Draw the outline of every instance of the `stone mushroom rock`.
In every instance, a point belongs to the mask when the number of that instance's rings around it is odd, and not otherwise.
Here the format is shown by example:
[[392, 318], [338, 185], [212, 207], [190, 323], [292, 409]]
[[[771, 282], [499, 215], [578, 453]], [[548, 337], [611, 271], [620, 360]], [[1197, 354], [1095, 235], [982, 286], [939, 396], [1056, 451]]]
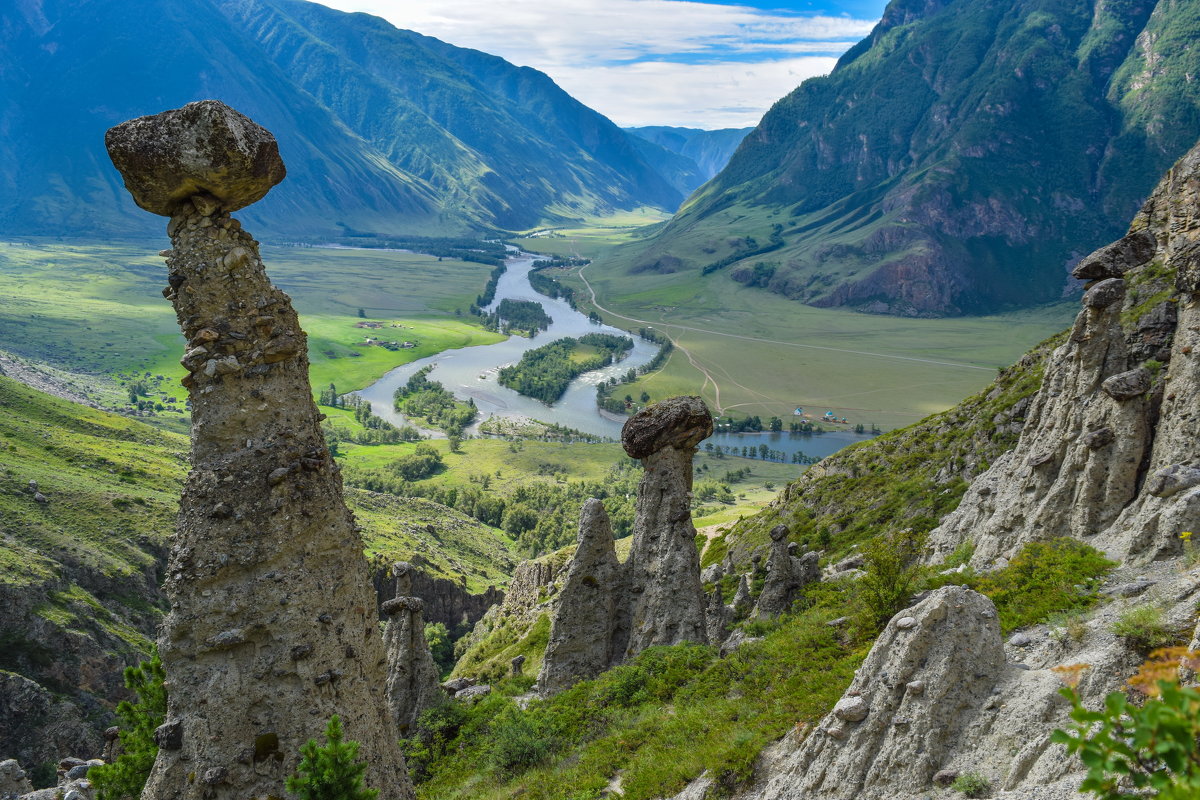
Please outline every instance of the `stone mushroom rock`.
[[446, 700], [440, 685], [440, 676], [424, 633], [423, 602], [419, 597], [400, 595], [400, 591], [411, 592], [410, 564], [399, 561], [395, 566], [397, 597], [382, 603], [381, 610], [387, 619], [384, 635], [388, 663], [386, 693], [389, 710], [400, 734], [405, 735], [412, 731], [421, 713]]
[[707, 640], [709, 644], [719, 645], [725, 641], [729, 634], [729, 626], [734, 616], [732, 608], [724, 604], [721, 589], [718, 585], [711, 591], [705, 613]]
[[651, 646], [706, 641], [705, 597], [700, 579], [699, 557], [695, 543], [696, 531], [691, 519], [690, 504], [693, 478], [692, 461], [698, 444], [713, 433], [712, 415], [700, 397], [688, 396], [668, 399], [644, 409], [624, 423], [621, 442], [627, 454], [642, 461], [645, 470], [638, 491], [632, 550], [626, 566], [633, 603], [629, 613], [626, 658]]
[[916, 621], [910, 628], [899, 628], [893, 620], [880, 635], [844, 696], [767, 783], [760, 800], [880, 800], [924, 794], [955, 747], [976, 711], [985, 704], [1003, 675], [1005, 660], [996, 611], [989, 598], [962, 587], [952, 586], [940, 588], [916, 606], [900, 613]]
[[542, 695], [550, 696], [568, 688], [576, 682], [596, 676], [620, 658], [621, 644], [616, 641], [620, 621], [619, 606], [628, 601], [622, 567], [616, 556], [610, 521], [601, 500], [590, 498], [581, 509], [578, 531], [578, 542], [552, 619], [550, 635], [542, 667], [536, 682]]
[[738, 586], [735, 592], [731, 607], [735, 617], [743, 617], [749, 614], [753, 604], [748, 576], [744, 574], [740, 576]]
[[340, 474], [325, 445], [309, 383], [305, 336], [289, 298], [269, 282], [255, 241], [228, 212], [261, 198], [285, 173], [269, 134], [219, 102], [207, 101], [120, 125], [105, 137], [110, 153], [139, 204], [155, 213], [170, 215], [167, 298], [173, 303], [187, 346], [183, 361], [192, 408], [191, 467], [183, 492], [164, 588], [172, 607], [161, 629], [159, 647], [171, 691], [160, 751], [142, 797], [148, 800], [228, 800], [285, 795], [284, 780], [295, 771], [302, 743], [320, 736], [334, 713], [368, 765], [365, 781], [384, 800], [408, 800], [413, 794], [384, 695], [387, 662], [359, 531], [343, 500]]
[[105, 137], [105, 143], [113, 163], [122, 174], [127, 189], [140, 207], [154, 214], [171, 217], [198, 195], [212, 199], [220, 210], [232, 213], [261, 199], [287, 175], [274, 135], [245, 116], [219, 101], [204, 100], [158, 114], [128, 121], [109, 130]]

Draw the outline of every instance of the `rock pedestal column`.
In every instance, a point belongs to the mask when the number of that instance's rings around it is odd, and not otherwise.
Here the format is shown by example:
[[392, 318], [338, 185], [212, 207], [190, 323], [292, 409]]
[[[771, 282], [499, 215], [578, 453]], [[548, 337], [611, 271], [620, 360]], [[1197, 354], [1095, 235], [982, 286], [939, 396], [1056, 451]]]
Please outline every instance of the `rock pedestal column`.
[[755, 609], [755, 616], [760, 619], [774, 618], [790, 610], [800, 591], [808, 584], [820, 579], [817, 553], [809, 553], [797, 558], [792, 555], [793, 545], [787, 541], [788, 530], [786, 526], [780, 525], [771, 530], [772, 547], [768, 564], [768, 572]]
[[545, 695], [557, 693], [584, 679], [592, 678], [608, 667], [619, 654], [613, 651], [619, 615], [616, 610], [627, 598], [621, 566], [616, 557], [610, 522], [601, 500], [593, 498], [585, 502], [580, 517], [577, 548], [572, 559], [553, 620], [545, 657], [538, 679], [538, 690]]
[[693, 480], [692, 461], [698, 444], [713, 433], [712, 416], [700, 397], [675, 397], [648, 407], [626, 421], [622, 431], [622, 445], [629, 456], [642, 460], [644, 472], [638, 491], [632, 551], [626, 567], [632, 599], [628, 623], [619, 627], [629, 630], [624, 654], [628, 658], [651, 646], [706, 641], [705, 597], [700, 579], [699, 555], [695, 543], [696, 531], [691, 519], [690, 503]]
[[110, 155], [140, 207], [170, 218], [167, 297], [173, 304], [187, 344], [183, 360], [192, 408], [192, 468], [184, 489], [165, 590], [172, 603], [159, 640], [170, 696], [166, 722], [155, 735], [161, 750], [142, 798], [243, 799], [285, 797], [284, 782], [297, 766], [299, 746], [312, 737], [321, 741], [329, 717], [340, 716], [348, 739], [360, 742], [360, 758], [367, 762], [366, 785], [380, 791], [380, 800], [406, 800], [413, 795], [384, 697], [385, 659], [374, 597], [356, 525], [343, 500], [340, 474], [324, 443], [308, 379], [306, 339], [288, 297], [269, 283], [255, 242], [228, 213], [262, 198], [285, 175], [272, 134], [218, 101], [205, 101], [116, 126], [105, 136]]

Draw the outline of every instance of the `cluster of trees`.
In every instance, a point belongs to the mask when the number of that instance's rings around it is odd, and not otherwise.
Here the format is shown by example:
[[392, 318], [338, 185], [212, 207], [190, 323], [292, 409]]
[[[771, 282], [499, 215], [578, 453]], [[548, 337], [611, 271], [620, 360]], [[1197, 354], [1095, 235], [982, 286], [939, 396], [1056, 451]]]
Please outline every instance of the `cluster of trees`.
[[[706, 451], [718, 456], [726, 455], [784, 463], [803, 464], [816, 464], [820, 459], [798, 451], [789, 456], [783, 451], [774, 449], [763, 443], [739, 447], [718, 445], [708, 441], [704, 446]], [[726, 480], [734, 482], [740, 479], [738, 471], [726, 472]], [[748, 468], [745, 474], [749, 474]]]
[[429, 380], [427, 376], [434, 367], [428, 366], [414, 374], [405, 385], [396, 390], [394, 396], [395, 408], [407, 416], [426, 420], [429, 424], [440, 428], [455, 437], [460, 436], [464, 428], [474, 421], [478, 412], [472, 399], [464, 403], [460, 402], [439, 382]]
[[[558, 401], [573, 379], [582, 373], [605, 367], [623, 357], [634, 346], [631, 338], [591, 332], [578, 338], [567, 337], [525, 353], [517, 364], [502, 368], [498, 374], [499, 383], [520, 393], [548, 404]], [[590, 356], [577, 357], [581, 345], [595, 348], [598, 352]]]
[[502, 242], [450, 237], [428, 237], [412, 236], [398, 237], [347, 230], [347, 236], [363, 241], [356, 242], [361, 246], [409, 250], [442, 258], [450, 258], [463, 261], [495, 265], [502, 265], [507, 252]]
[[483, 294], [478, 295], [475, 302], [470, 306], [469, 310], [472, 315], [476, 315], [483, 316], [483, 309], [492, 303], [494, 299], [500, 277], [506, 272], [506, 265], [501, 261], [491, 272]]
[[355, 395], [340, 396], [335, 384], [331, 382], [328, 387], [319, 393], [319, 404], [329, 407], [353, 410], [355, 420], [366, 430], [353, 430], [335, 427], [329, 420], [323, 426], [326, 440], [335, 454], [337, 443], [346, 441], [362, 444], [385, 444], [416, 441], [422, 438], [419, 432], [410, 426], [400, 428], [373, 414], [372, 404]]
[[443, 467], [443, 460], [440, 452], [430, 445], [423, 443], [417, 445], [413, 453], [394, 460], [388, 465], [388, 469], [407, 481], [416, 481], [425, 479], [439, 472]]
[[[601, 382], [597, 387], [597, 404], [600, 408], [615, 414], [627, 413], [632, 408], [633, 398], [631, 394], [626, 394], [623, 399], [614, 396], [614, 387], [636, 381], [639, 376], [647, 374], [660, 368], [671, 354], [674, 346], [669, 338], [649, 328], [638, 328], [638, 334], [640, 338], [658, 345], [660, 349], [651, 360], [636, 369], [630, 369], [625, 375], [613, 378], [607, 382]], [[640, 400], [643, 404], [649, 402], [651, 398], [647, 391], [643, 391], [640, 396]], [[600, 321], [597, 314], [595, 321]]]
[[534, 301], [503, 299], [494, 313], [481, 317], [485, 327], [492, 330], [504, 330], [505, 332], [522, 331], [533, 337], [539, 331], [547, 329], [554, 321], [546, 312], [541, 304]]
[[575, 292], [573, 288], [563, 285], [556, 279], [548, 275], [543, 274], [541, 270], [552, 267], [577, 266], [585, 265], [590, 262], [586, 259], [562, 259], [556, 257], [550, 260], [538, 260], [533, 263], [533, 268], [528, 276], [529, 281], [534, 290], [549, 297], [563, 299], [572, 309], [576, 308]]

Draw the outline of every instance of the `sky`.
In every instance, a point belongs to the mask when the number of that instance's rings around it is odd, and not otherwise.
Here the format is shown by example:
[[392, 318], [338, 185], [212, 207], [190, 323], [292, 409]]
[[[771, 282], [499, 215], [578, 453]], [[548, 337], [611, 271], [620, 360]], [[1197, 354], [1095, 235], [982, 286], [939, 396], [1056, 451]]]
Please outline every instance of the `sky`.
[[331, 8], [375, 14], [396, 25], [454, 44], [498, 55], [513, 63], [545, 71], [569, 94], [623, 126], [664, 125], [711, 129], [754, 126], [771, 105], [809, 77], [829, 73], [839, 55], [867, 34], [882, 13], [886, 0], [750, 0], [740, 3], [711, 0], [318, 0]]

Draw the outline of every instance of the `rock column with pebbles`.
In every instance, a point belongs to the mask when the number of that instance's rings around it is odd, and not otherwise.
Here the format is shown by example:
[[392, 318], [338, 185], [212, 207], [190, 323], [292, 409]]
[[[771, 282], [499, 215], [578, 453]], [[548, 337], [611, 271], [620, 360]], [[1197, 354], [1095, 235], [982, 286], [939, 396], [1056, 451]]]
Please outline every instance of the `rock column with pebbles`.
[[672, 398], [650, 406], [627, 420], [622, 431], [622, 443], [627, 455], [641, 460], [645, 471], [638, 490], [632, 550], [626, 569], [633, 598], [627, 625], [628, 638], [624, 651], [627, 658], [651, 646], [677, 644], [683, 642], [706, 642], [705, 606], [707, 601], [700, 578], [699, 556], [695, 543], [696, 531], [691, 519], [690, 504], [693, 479], [692, 461], [698, 445], [713, 432], [713, 417], [700, 397], [689, 396]]
[[306, 339], [288, 297], [269, 283], [255, 240], [228, 214], [260, 199], [285, 176], [275, 140], [268, 131], [218, 101], [204, 101], [116, 126], [106, 134], [107, 149], [139, 206], [169, 218], [168, 297], [187, 341], [184, 363], [192, 408], [192, 468], [185, 485], [165, 588], [172, 604], [159, 641], [170, 692], [167, 720], [155, 735], [161, 750], [142, 798], [246, 799], [285, 796], [284, 782], [297, 766], [300, 746], [311, 737], [322, 740], [326, 722], [336, 713], [368, 766], [365, 784], [380, 791], [379, 800], [405, 800], [413, 794], [383, 693], [387, 669], [375, 603], [357, 529], [343, 499], [340, 474], [324, 443], [308, 379]]
[[620, 654], [614, 651], [619, 617], [618, 606], [627, 600], [623, 569], [616, 557], [610, 521], [601, 501], [592, 497], [584, 503], [580, 516], [577, 545], [553, 617], [549, 641], [538, 681], [539, 692], [547, 696], [566, 689], [579, 680], [591, 678], [608, 668]]
[[406, 562], [398, 562], [393, 568], [396, 584], [396, 596], [382, 604], [381, 609], [387, 620], [384, 637], [388, 660], [387, 699], [392, 716], [401, 735], [408, 735], [422, 712], [442, 702], [445, 698], [440, 685], [440, 676], [424, 634], [423, 603], [421, 599], [412, 595], [411, 565]]
[[797, 750], [788, 756], [760, 795], [760, 800], [887, 800], [932, 792], [932, 781], [959, 743], [977, 711], [985, 705], [1003, 675], [1005, 659], [995, 607], [988, 598], [962, 586], [939, 588], [923, 601], [893, 618], [878, 638], [845, 694]]

